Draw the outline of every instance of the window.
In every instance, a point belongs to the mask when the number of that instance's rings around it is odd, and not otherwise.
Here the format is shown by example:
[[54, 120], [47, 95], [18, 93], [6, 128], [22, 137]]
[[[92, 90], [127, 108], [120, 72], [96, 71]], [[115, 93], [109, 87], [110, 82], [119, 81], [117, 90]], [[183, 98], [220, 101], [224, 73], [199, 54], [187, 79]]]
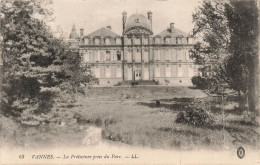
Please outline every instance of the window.
[[90, 52], [86, 51], [83, 57], [84, 58], [84, 62], [89, 62], [89, 53]]
[[139, 45], [141, 44], [141, 39], [139, 38], [135, 38], [134, 41], [135, 41], [134, 44]]
[[143, 59], [146, 63], [147, 62], [149, 61], [148, 56], [148, 51], [146, 47], [143, 55]]
[[187, 38], [183, 37], [182, 40], [182, 44], [187, 44]]
[[111, 70], [109, 66], [107, 66], [106, 71], [106, 78], [110, 78], [111, 76]]
[[100, 45], [100, 39], [99, 38], [95, 38], [94, 42], [95, 40], [95, 45]]
[[182, 77], [183, 75], [183, 69], [181, 65], [179, 65], [178, 68], [178, 77]]
[[170, 38], [168, 37], [166, 38], [165, 39], [165, 44], [170, 44]]
[[96, 62], [100, 60], [100, 52], [98, 51], [94, 51], [94, 62]]
[[117, 60], [120, 61], [121, 61], [121, 51], [117, 51]]
[[158, 50], [155, 50], [155, 54], [156, 58], [155, 56], [156, 61], [160, 61], [160, 50], [156, 49]]
[[170, 77], [171, 75], [171, 67], [168, 65], [166, 65], [166, 77]]
[[130, 45], [132, 44], [132, 42], [131, 38], [128, 38], [127, 40], [127, 44]]
[[95, 76], [96, 78], [100, 78], [100, 68], [98, 66], [96, 67], [94, 73], [95, 71]]
[[190, 55], [189, 50], [185, 50], [185, 56], [187, 61], [189, 61], [189, 53]]
[[127, 61], [130, 62], [132, 61], [132, 52], [130, 48], [127, 52]]
[[121, 44], [121, 39], [120, 38], [116, 38], [116, 44], [119, 45]]
[[182, 44], [182, 38], [180, 37], [178, 38], [177, 39], [177, 44]]
[[177, 51], [177, 61], [181, 61], [182, 59], [182, 52], [179, 48]]
[[155, 44], [160, 44], [160, 38], [155, 38]]
[[89, 44], [89, 39], [88, 38], [84, 38], [84, 44], [87, 45]]
[[110, 38], [106, 38], [105, 41], [105, 45], [111, 45], [111, 41]]
[[139, 49], [136, 49], [135, 56], [135, 61], [137, 62], [141, 62], [141, 49], [137, 48]]
[[148, 44], [148, 38], [143, 38], [143, 44], [146, 45]]
[[118, 67], [116, 69], [116, 77], [119, 78], [122, 76], [122, 69], [120, 65], [118, 65]]
[[110, 61], [111, 60], [111, 56], [110, 51], [106, 51], [106, 61]]

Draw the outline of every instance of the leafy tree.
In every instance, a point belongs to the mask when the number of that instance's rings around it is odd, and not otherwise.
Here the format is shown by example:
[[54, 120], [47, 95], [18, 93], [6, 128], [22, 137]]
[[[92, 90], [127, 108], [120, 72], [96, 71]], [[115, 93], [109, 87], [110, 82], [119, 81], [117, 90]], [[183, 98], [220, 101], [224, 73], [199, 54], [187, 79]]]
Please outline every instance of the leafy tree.
[[198, 8], [193, 15], [193, 20], [195, 24], [194, 30], [195, 36], [202, 37], [203, 41], [195, 45], [195, 48], [192, 52], [192, 56], [201, 67], [201, 71], [205, 72], [204, 77], [210, 77], [215, 79], [216, 84], [228, 84], [230, 88], [237, 90], [239, 97], [242, 92], [247, 95], [249, 104], [249, 109], [253, 111], [255, 110], [254, 104], [256, 98], [255, 91], [255, 76], [256, 65], [255, 64], [257, 52], [257, 42], [256, 38], [258, 34], [257, 18], [258, 19], [256, 3], [255, 1], [232, 1], [228, 2], [217, 0], [213, 1], [203, 1], [202, 5], [198, 7]]
[[54, 37], [49, 28], [44, 21], [45, 17], [50, 18], [52, 12], [43, 7], [47, 1], [37, 0], [27, 0], [21, 1], [19, 0], [1, 1], [1, 34], [3, 37], [2, 48], [2, 52], [1, 56], [3, 60], [3, 90], [2, 109], [9, 113], [20, 115], [25, 109], [27, 114], [31, 114], [37, 111], [47, 113], [52, 107], [55, 98], [60, 94], [64, 87], [73, 89], [69, 94], [76, 92], [84, 85], [91, 83], [92, 79], [89, 68], [83, 68], [80, 66], [81, 58], [80, 52], [69, 49], [69, 44], [65, 43], [62, 39], [58, 39]]
[[248, 98], [248, 102], [249, 110], [254, 111], [256, 110], [255, 104], [257, 97], [256, 79], [257, 77], [256, 70], [257, 72], [258, 50], [258, 36], [259, 32], [258, 21], [258, 13], [256, 1], [234, 1], [232, 0], [227, 10], [228, 25], [230, 30], [231, 36], [231, 40], [229, 50], [232, 55], [233, 56], [229, 58], [227, 70], [231, 81], [231, 86], [234, 88], [239, 88], [238, 91], [242, 89], [242, 92], [247, 94]]
[[[213, 73], [208, 75], [210, 76], [214, 75], [215, 78], [219, 79], [224, 80], [224, 73], [220, 71], [223, 66], [224, 62], [229, 55], [228, 47], [230, 42], [230, 35], [227, 18], [225, 12], [227, 4], [219, 0], [213, 1], [203, 1], [202, 6], [198, 7], [193, 15], [193, 21], [195, 25], [193, 30], [195, 35], [202, 38], [204, 42], [200, 42], [195, 45], [195, 49], [192, 52], [192, 57], [196, 59], [197, 64], [201, 64], [201, 68], [205, 73]], [[207, 74], [203, 76], [208, 76]]]

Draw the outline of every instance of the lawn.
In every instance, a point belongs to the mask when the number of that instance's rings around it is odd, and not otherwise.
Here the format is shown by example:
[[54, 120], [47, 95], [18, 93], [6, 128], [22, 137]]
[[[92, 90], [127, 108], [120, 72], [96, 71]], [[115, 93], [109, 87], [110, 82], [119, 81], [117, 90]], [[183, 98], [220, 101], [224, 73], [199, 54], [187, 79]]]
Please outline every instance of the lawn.
[[[81, 145], [85, 135], [85, 131], [89, 125], [94, 125], [102, 128], [102, 139], [109, 141], [114, 141], [135, 146], [140, 146], [156, 148], [189, 150], [196, 148], [202, 148], [219, 149], [237, 147], [241, 145], [252, 147], [259, 147], [259, 138], [258, 125], [253, 124], [244, 119], [244, 114], [231, 105], [237, 105], [233, 100], [225, 104], [224, 127], [223, 126], [223, 118], [222, 109], [216, 104], [212, 113], [214, 116], [214, 124], [203, 127], [198, 127], [185, 124], [176, 123], [175, 121], [177, 116], [180, 111], [185, 111], [185, 106], [197, 99], [207, 100], [211, 97], [199, 90], [186, 87], [153, 87], [135, 87], [91, 88], [87, 90], [86, 96], [78, 96], [76, 103], [65, 103], [57, 105], [53, 113], [53, 118], [50, 122], [38, 127], [22, 127], [21, 131], [15, 133], [16, 141], [17, 145], [28, 145], [33, 147], [42, 144], [42, 146], [51, 145]], [[160, 106], [155, 105], [156, 100], [160, 100]], [[212, 102], [207, 103], [212, 105]]]

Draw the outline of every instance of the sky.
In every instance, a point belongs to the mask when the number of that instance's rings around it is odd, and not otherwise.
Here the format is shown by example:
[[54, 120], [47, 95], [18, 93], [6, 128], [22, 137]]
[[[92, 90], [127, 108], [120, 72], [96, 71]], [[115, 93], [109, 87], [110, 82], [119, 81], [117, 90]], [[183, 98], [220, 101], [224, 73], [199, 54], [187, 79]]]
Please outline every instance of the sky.
[[169, 27], [171, 22], [175, 22], [175, 27], [185, 32], [191, 32], [193, 27], [192, 18], [192, 14], [195, 10], [196, 7], [200, 4], [201, 0], [53, 0], [53, 6], [55, 21], [51, 25], [54, 30], [59, 26], [66, 35], [68, 36], [71, 30], [73, 23], [75, 24], [78, 34], [79, 34], [79, 29], [83, 27], [85, 35], [86, 35], [98, 29], [109, 25], [112, 27], [112, 31], [120, 35], [122, 34], [122, 12], [126, 10], [128, 18], [132, 14], [138, 13], [147, 16], [147, 12], [150, 11], [153, 13], [152, 23], [153, 21], [153, 30], [154, 34], [159, 33]]

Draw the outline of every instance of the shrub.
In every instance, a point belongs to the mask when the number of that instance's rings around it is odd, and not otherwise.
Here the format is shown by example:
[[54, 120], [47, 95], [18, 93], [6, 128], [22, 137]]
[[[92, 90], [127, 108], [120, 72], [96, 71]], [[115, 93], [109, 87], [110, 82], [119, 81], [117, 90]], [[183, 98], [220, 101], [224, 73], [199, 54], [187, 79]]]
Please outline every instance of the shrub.
[[187, 110], [183, 112], [179, 112], [175, 121], [177, 123], [187, 124], [189, 125], [200, 126], [211, 125], [213, 122], [214, 121], [212, 115], [210, 113], [203, 109], [196, 109], [188, 108]]
[[194, 85], [199, 89], [203, 89], [201, 90], [208, 89], [215, 91], [218, 90], [218, 84], [215, 80], [215, 79], [210, 78], [206, 78], [199, 76], [193, 76], [191, 80], [193, 85]]
[[131, 84], [132, 87], [134, 87], [138, 85], [139, 83], [135, 81], [132, 81]]
[[199, 89], [206, 89], [207, 87], [207, 83], [206, 79], [200, 76], [196, 76], [192, 77], [191, 81], [192, 79], [192, 84], [194, 85]]

